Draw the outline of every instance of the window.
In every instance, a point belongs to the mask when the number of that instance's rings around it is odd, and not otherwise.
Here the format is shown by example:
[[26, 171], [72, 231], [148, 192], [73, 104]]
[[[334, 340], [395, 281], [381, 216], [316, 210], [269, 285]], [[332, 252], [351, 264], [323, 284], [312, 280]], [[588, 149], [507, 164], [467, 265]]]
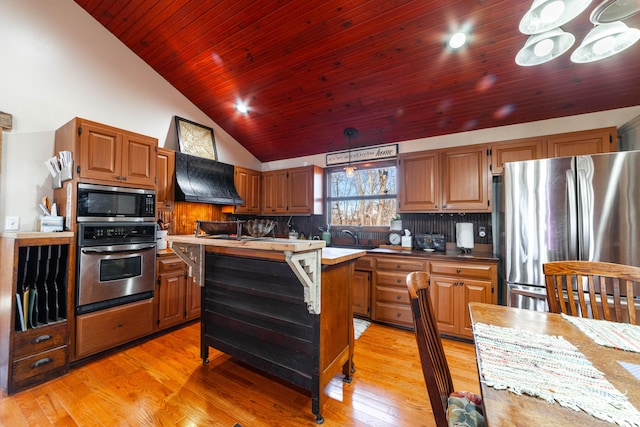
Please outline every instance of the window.
[[351, 177], [347, 176], [343, 168], [336, 168], [328, 172], [328, 193], [327, 202], [330, 215], [329, 221], [333, 225], [358, 226], [387, 226], [396, 213], [396, 166], [394, 161], [393, 163], [379, 163], [373, 166], [359, 166]]

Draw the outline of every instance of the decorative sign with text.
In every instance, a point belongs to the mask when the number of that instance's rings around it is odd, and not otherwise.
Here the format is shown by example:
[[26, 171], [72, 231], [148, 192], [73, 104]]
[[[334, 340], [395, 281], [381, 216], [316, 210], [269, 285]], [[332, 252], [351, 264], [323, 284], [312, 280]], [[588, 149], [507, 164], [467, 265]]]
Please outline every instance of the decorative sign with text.
[[392, 158], [396, 157], [398, 153], [398, 144], [392, 144], [390, 145], [368, 147], [332, 153], [326, 155], [326, 166], [335, 165], [348, 164], [349, 162], [354, 163]]

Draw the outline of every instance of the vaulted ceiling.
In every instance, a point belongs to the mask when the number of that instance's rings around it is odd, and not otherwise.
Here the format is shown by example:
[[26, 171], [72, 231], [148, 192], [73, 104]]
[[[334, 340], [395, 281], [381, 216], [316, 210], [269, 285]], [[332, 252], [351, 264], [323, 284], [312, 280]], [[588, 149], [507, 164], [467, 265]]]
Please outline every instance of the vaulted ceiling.
[[[531, 5], [531, 0], [451, 0], [447, 1], [407, 0], [230, 0], [208, 1], [170, 0], [75, 0], [84, 9], [262, 162], [342, 150], [349, 146], [343, 130], [352, 126], [360, 133], [351, 143], [352, 148], [402, 141], [625, 107], [640, 104], [640, 42], [618, 55], [593, 64], [573, 64], [568, 57], [592, 27], [588, 15], [602, 1], [594, 1], [581, 15], [561, 28], [576, 35], [576, 43], [568, 53], [545, 64], [531, 67], [518, 67], [513, 59], [528, 38], [517, 30], [521, 18]], [[446, 34], [461, 25], [471, 28], [471, 45], [457, 53], [445, 49]], [[242, 115], [233, 108], [238, 101], [248, 103], [249, 113]], [[624, 20], [631, 27], [640, 28], [640, 14]]]

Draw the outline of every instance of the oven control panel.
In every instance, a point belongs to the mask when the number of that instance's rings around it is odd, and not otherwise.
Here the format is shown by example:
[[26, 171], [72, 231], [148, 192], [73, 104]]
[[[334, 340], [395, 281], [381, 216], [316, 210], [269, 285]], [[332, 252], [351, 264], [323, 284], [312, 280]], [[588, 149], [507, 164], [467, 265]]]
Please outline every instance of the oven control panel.
[[78, 242], [80, 247], [114, 245], [138, 243], [146, 243], [155, 242], [156, 238], [156, 226], [155, 222], [131, 223], [105, 222], [107, 223], [83, 223], [79, 224]]

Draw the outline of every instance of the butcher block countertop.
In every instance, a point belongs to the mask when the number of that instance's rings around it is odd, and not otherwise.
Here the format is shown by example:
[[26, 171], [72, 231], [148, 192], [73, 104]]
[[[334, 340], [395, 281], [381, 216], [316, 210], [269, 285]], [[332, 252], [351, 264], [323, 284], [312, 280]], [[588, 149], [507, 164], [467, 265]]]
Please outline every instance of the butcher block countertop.
[[197, 245], [202, 245], [221, 248], [246, 249], [279, 252], [302, 252], [321, 249], [322, 253], [321, 263], [324, 265], [334, 265], [364, 256], [366, 251], [359, 249], [351, 249], [327, 247], [324, 240], [298, 240], [279, 238], [262, 238], [244, 237], [240, 239], [217, 238], [213, 236], [207, 237], [196, 237], [192, 235], [169, 235], [165, 237], [169, 244], [178, 243]]

